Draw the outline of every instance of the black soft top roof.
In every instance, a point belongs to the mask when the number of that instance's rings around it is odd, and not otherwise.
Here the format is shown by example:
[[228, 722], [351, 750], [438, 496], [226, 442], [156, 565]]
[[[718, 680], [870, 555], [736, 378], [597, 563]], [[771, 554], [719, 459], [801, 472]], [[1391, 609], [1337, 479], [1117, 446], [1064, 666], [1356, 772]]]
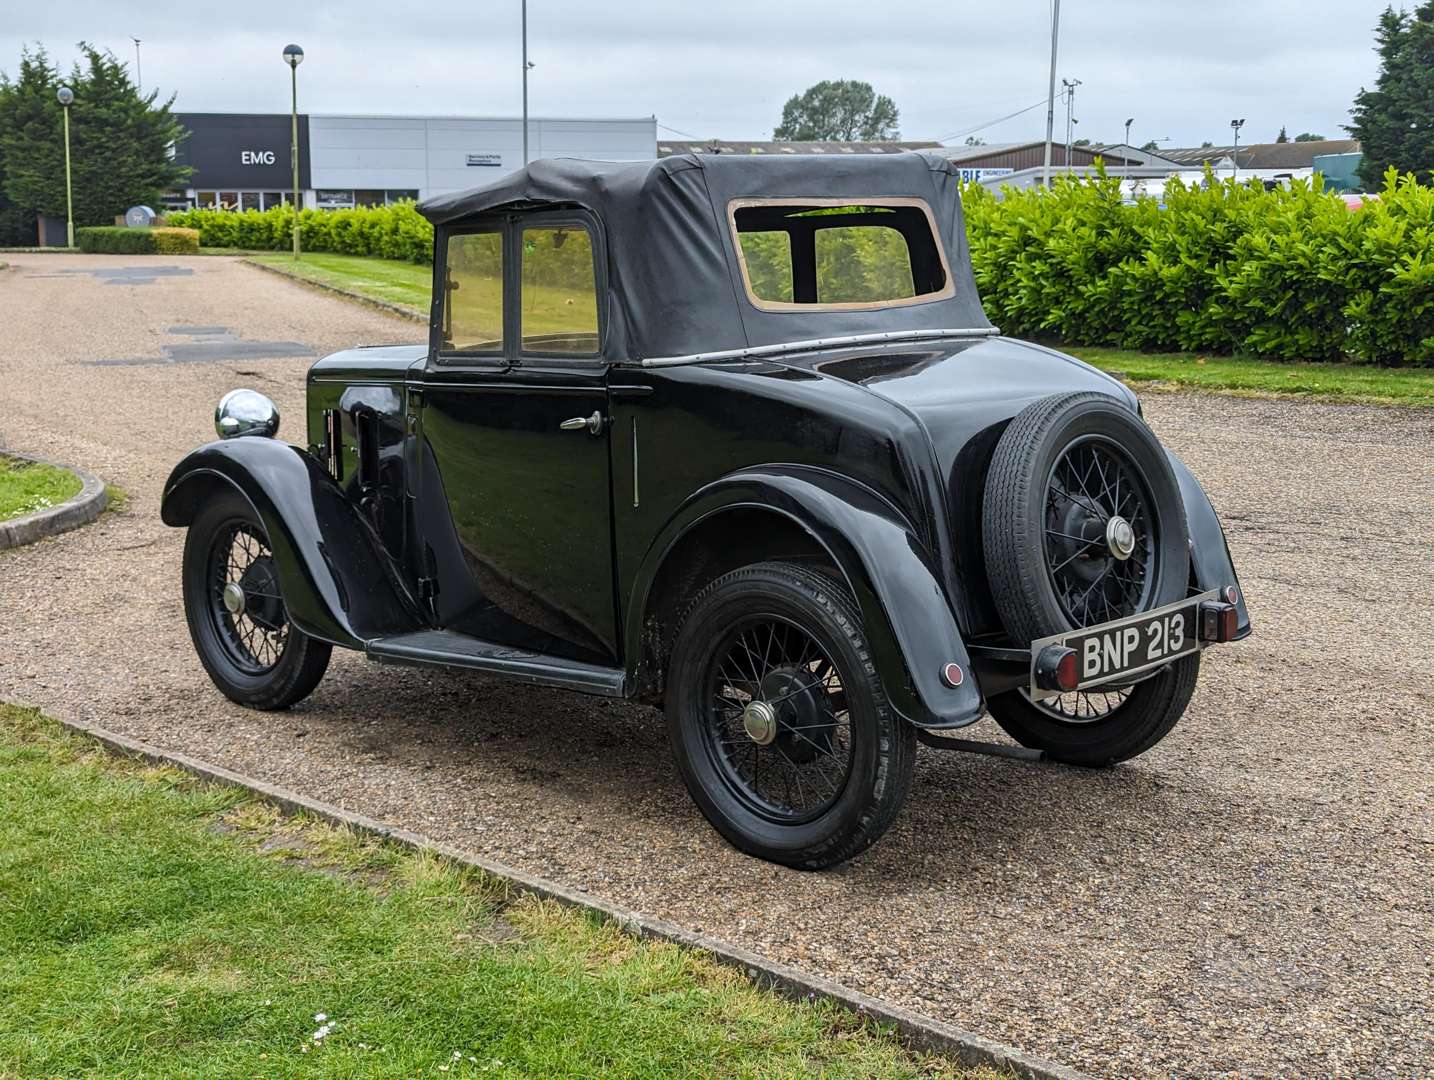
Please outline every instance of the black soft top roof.
[[[495, 211], [565, 206], [587, 208], [602, 222], [606, 242], [610, 300], [607, 320], [635, 360], [857, 334], [912, 330], [989, 328], [972, 277], [956, 174], [949, 162], [937, 155], [898, 153], [887, 155], [679, 155], [652, 161], [619, 163], [566, 159], [542, 159], [490, 185], [425, 200], [417, 209], [437, 226], [461, 227]], [[931, 208], [952, 275], [955, 294], [928, 302], [868, 310], [773, 311], [756, 308], [746, 297], [726, 210], [732, 199], [758, 198], [922, 198]]]

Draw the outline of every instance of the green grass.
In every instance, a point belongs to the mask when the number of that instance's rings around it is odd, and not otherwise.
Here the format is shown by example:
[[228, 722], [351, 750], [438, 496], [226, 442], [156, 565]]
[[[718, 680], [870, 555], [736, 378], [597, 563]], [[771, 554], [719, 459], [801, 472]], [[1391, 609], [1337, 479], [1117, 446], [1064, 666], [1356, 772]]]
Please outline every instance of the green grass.
[[323, 253], [304, 254], [297, 262], [290, 254], [264, 253], [249, 255], [249, 261], [269, 266], [295, 276], [408, 308], [421, 315], [427, 315], [431, 293], [432, 268], [411, 263], [358, 256]]
[[1396, 369], [1340, 363], [1290, 363], [1188, 353], [1145, 353], [1121, 349], [1059, 346], [1071, 354], [1134, 383], [1252, 396], [1294, 396], [1329, 401], [1434, 407], [1434, 368], [1412, 368]]
[[44, 464], [25, 461], [0, 455], [0, 521], [25, 515], [59, 505], [80, 492], [82, 485], [78, 477], [66, 470]]
[[207, 784], [183, 773], [114, 757], [32, 711], [0, 705], [0, 1076], [174, 1077], [330, 1076], [663, 1077], [996, 1077], [906, 1052], [888, 1035], [829, 1005], [786, 1002], [690, 950], [634, 938], [607, 923], [556, 905], [508, 895], [501, 884], [460, 866], [301, 818], [285, 818], [236, 789]]

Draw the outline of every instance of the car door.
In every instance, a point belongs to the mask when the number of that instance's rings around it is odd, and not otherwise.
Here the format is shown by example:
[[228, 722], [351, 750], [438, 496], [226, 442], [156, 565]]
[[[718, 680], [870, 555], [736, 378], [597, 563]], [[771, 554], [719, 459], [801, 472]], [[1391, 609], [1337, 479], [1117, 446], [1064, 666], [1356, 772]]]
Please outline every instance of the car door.
[[596, 663], [614, 663], [618, 655], [614, 601], [609, 476], [607, 374], [602, 355], [600, 230], [589, 214], [533, 213], [500, 217], [440, 235], [435, 281], [439, 288], [429, 360], [416, 387], [417, 417], [425, 459], [419, 480], [417, 515], [424, 546], [420, 584], [441, 627], [496, 643]]

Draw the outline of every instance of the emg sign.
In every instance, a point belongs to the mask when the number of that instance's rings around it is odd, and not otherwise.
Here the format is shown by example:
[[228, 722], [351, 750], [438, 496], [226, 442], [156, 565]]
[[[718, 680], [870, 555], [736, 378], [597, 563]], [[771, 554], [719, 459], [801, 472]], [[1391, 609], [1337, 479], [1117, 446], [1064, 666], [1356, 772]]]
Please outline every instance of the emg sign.
[[273, 166], [276, 162], [276, 153], [271, 150], [242, 150], [241, 155], [241, 164], [247, 166]]

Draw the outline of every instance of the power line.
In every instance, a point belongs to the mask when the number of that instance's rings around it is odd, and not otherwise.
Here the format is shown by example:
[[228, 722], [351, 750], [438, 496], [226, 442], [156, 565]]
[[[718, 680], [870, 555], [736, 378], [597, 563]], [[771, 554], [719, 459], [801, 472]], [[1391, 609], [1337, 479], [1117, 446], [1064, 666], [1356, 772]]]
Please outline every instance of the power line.
[[992, 120], [938, 138], [937, 142], [945, 142], [949, 139], [962, 137], [993, 126], [1014, 118], [1046, 104], [1046, 98], [1042, 99], [1033, 104]]
[[688, 133], [661, 123], [656, 123], [656, 127], [660, 128], [693, 141], [709, 141]]

